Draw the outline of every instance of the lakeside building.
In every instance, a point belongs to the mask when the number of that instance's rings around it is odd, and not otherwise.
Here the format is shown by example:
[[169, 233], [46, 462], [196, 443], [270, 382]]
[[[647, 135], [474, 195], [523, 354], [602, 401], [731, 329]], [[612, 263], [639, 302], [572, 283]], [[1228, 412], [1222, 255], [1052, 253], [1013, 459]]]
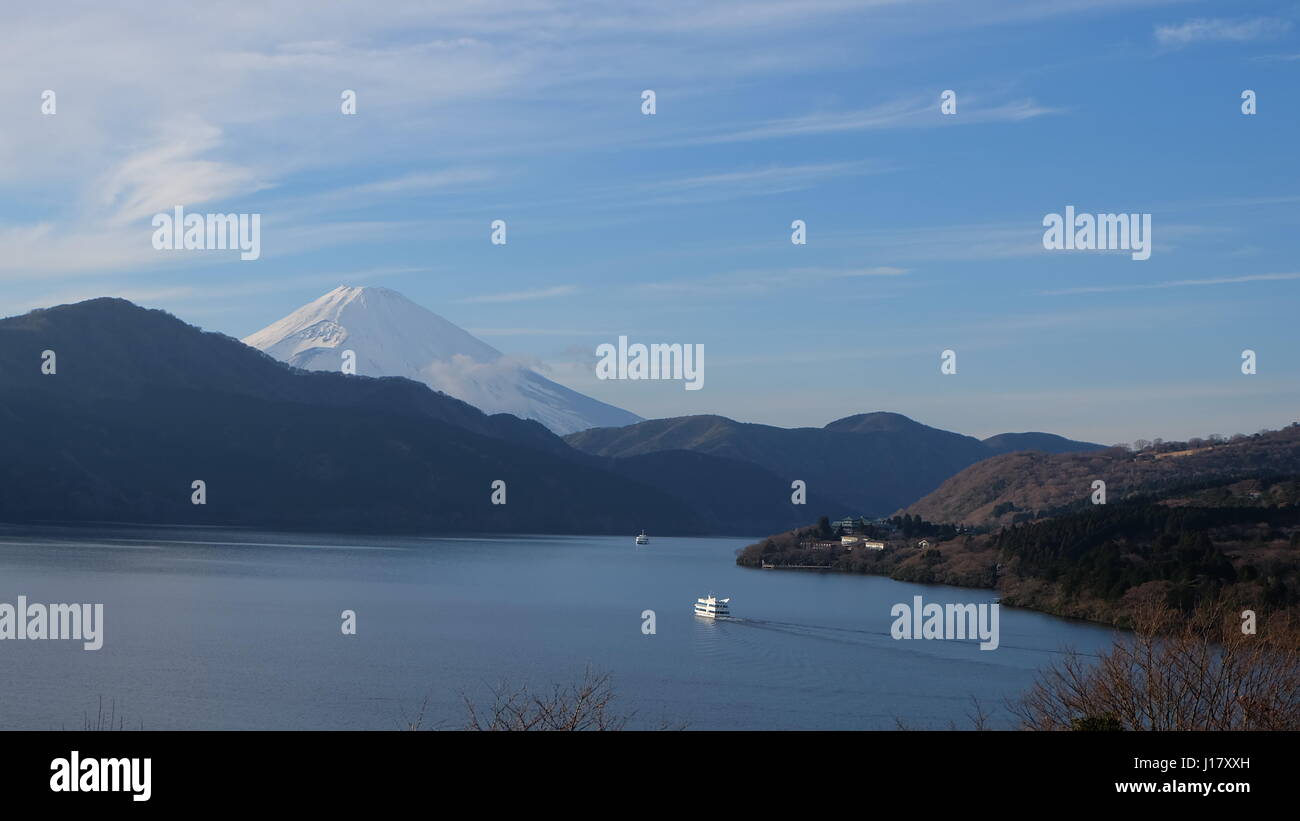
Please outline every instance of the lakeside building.
[[843, 545], [842, 541], [810, 540], [800, 541], [800, 548], [804, 550], [821, 550], [837, 548]]
[[883, 550], [886, 546], [884, 542], [857, 536], [845, 536], [841, 538], [841, 545], [851, 551], [856, 547], [873, 550]]
[[849, 516], [838, 520], [831, 522], [832, 531], [839, 529], [845, 534], [852, 534], [864, 531], [869, 525], [868, 520], [864, 517], [856, 517]]

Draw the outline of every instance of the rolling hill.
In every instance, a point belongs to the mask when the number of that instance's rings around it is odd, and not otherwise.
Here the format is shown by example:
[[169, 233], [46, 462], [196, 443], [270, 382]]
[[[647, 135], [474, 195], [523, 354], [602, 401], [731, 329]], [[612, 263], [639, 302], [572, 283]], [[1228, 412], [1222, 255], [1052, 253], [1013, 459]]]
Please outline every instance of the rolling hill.
[[576, 448], [597, 455], [623, 458], [673, 450], [687, 450], [751, 462], [789, 482], [800, 478], [808, 484], [809, 506], [832, 511], [831, 501], [847, 502], [846, 512], [883, 515], [912, 502], [938, 487], [944, 480], [976, 462], [1022, 447], [1037, 447], [1051, 452], [1096, 451], [1103, 447], [1043, 433], [1004, 434], [984, 440], [930, 427], [895, 413], [876, 412], [856, 415], [834, 421], [822, 428], [786, 428], [739, 422], [721, 416], [705, 415], [646, 421], [621, 428], [598, 428], [571, 434], [564, 439]]
[[1187, 453], [1134, 453], [1118, 448], [1086, 453], [1061, 453], [1022, 452], [1001, 455], [971, 466], [943, 482], [936, 490], [908, 507], [903, 511], [928, 521], [994, 527], [1090, 504], [1093, 480], [1105, 481], [1108, 501], [1200, 481], [1214, 481], [1300, 474], [1300, 426], [1292, 425], [1281, 430], [1252, 436]]

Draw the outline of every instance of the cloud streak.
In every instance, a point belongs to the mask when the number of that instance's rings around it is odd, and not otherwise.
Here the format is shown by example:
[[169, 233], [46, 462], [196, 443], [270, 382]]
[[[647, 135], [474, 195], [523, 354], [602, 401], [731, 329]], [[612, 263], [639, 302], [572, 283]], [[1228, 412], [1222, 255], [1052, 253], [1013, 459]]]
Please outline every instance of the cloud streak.
[[748, 270], [714, 275], [701, 278], [669, 280], [639, 284], [636, 289], [644, 293], [678, 296], [685, 294], [697, 296], [748, 295], [763, 295], [792, 288], [802, 288], [821, 283], [857, 279], [903, 277], [909, 273], [907, 269], [891, 266], [877, 266], [857, 268], [828, 268], [808, 267], [771, 271]]
[[1201, 18], [1188, 20], [1178, 24], [1156, 25], [1154, 32], [1155, 40], [1162, 46], [1175, 48], [1202, 42], [1247, 42], [1283, 34], [1291, 29], [1290, 21], [1277, 18], [1260, 17], [1249, 19], [1234, 20]]
[[773, 120], [716, 134], [686, 139], [685, 143], [710, 144], [793, 138], [886, 129], [935, 127], [950, 125], [967, 125], [997, 122], [1016, 122], [1059, 113], [1065, 109], [1043, 106], [1030, 99], [1002, 103], [994, 106], [978, 107], [978, 101], [963, 100], [959, 119], [944, 117], [939, 111], [939, 101], [937, 95], [932, 99], [914, 99], [890, 101], [870, 108], [852, 111], [825, 112]]
[[1173, 280], [1161, 282], [1126, 285], [1080, 287], [1037, 292], [1042, 296], [1074, 295], [1192, 287], [1272, 281], [1300, 280], [1300, 273], [1275, 273], [1212, 278]]
[[469, 297], [458, 300], [457, 303], [480, 304], [524, 302], [558, 298], [575, 294], [579, 292], [578, 287], [571, 285], [561, 285], [541, 289], [518, 291]]

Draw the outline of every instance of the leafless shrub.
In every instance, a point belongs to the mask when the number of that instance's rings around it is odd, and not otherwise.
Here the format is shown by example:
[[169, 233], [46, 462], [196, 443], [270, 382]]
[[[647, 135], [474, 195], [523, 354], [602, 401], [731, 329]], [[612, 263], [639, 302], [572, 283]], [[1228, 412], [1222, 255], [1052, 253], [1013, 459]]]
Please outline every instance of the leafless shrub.
[[[970, 698], [971, 705], [966, 717], [970, 724], [970, 729], [978, 731], [987, 731], [993, 729], [991, 725], [992, 720], [992, 716], [982, 703], [973, 695]], [[955, 722], [950, 725], [950, 729], [957, 729]]]
[[614, 696], [610, 674], [593, 672], [589, 667], [579, 683], [566, 686], [554, 685], [548, 693], [532, 693], [526, 685], [514, 686], [503, 684], [493, 689], [494, 702], [485, 710], [479, 707], [466, 695], [462, 695], [468, 715], [467, 723], [464, 729], [480, 731], [575, 731], [588, 730], [605, 731], [622, 730], [632, 716], [617, 714], [612, 707]]
[[[125, 731], [125, 716], [119, 716], [116, 712], [116, 700], [111, 701], [106, 712], [102, 694], [98, 698], [98, 704], [96, 716], [92, 719], [88, 713], [84, 713], [82, 731]], [[143, 730], [143, 722], [141, 718], [138, 728], [132, 728]]]
[[[613, 704], [615, 697], [610, 673], [595, 673], [589, 666], [580, 682], [566, 686], [553, 685], [549, 691], [535, 694], [528, 685], [501, 684], [491, 689], [492, 701], [489, 706], [479, 706], [462, 690], [461, 697], [467, 711], [467, 720], [463, 729], [473, 731], [608, 731], [623, 730], [635, 716], [635, 712], [620, 713], [615, 710]], [[412, 719], [402, 718], [406, 730], [444, 729], [440, 726], [424, 727], [429, 698], [425, 697]], [[687, 725], [663, 720], [653, 730], [685, 730]]]
[[[422, 701], [414, 716], [409, 719], [405, 717], [404, 709], [402, 719], [405, 724], [405, 730], [412, 731], [416, 731], [426, 729], [424, 726], [429, 700], [427, 695]], [[427, 728], [430, 729], [440, 729], [439, 725]]]
[[[968, 726], [959, 726], [955, 720], [950, 720], [947, 729], [951, 731], [965, 730], [986, 731], [993, 730], [993, 716], [975, 695], [969, 696], [970, 706], [966, 714], [966, 720], [970, 722]], [[923, 729], [909, 724], [900, 717], [894, 716], [895, 731], [917, 731]]]
[[1190, 616], [1153, 604], [1145, 604], [1134, 614], [1135, 630], [1093, 659], [1072, 652], [1060, 663], [1042, 671], [1029, 693], [1008, 706], [1027, 730], [1300, 730], [1300, 626], [1292, 613], [1277, 613], [1260, 622], [1254, 635], [1243, 634], [1240, 615], [1221, 605], [1205, 606]]

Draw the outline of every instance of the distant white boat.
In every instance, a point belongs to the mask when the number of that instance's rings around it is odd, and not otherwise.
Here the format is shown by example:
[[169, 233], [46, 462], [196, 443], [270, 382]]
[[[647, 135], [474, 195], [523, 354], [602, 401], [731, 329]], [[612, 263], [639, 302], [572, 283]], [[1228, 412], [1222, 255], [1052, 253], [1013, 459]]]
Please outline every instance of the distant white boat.
[[636, 536], [635, 541], [636, 545], [644, 545], [649, 544], [649, 538], [644, 529], [640, 534]]
[[698, 599], [694, 606], [694, 611], [696, 615], [712, 618], [716, 618], [720, 616], [729, 616], [729, 604], [730, 598], [725, 598], [719, 599], [711, 594], [709, 596]]

